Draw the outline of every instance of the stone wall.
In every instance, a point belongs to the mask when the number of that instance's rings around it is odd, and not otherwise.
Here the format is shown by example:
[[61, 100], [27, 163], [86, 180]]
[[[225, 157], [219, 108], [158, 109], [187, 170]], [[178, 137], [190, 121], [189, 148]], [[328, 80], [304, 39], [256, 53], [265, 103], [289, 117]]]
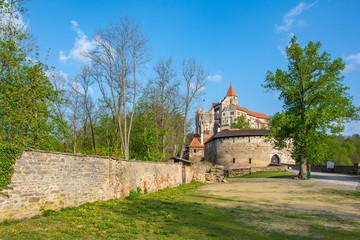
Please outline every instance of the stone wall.
[[266, 141], [264, 136], [248, 136], [246, 137], [237, 137], [221, 138], [215, 139], [210, 142], [205, 144], [205, 161], [213, 162], [218, 165], [224, 165], [225, 170], [255, 167], [264, 167], [270, 165], [271, 157], [276, 154], [280, 159], [280, 164], [286, 163], [291, 164], [296, 162], [290, 157], [290, 152], [285, 149], [283, 150], [275, 150], [272, 144]]
[[52, 209], [57, 210], [61, 208], [68, 207], [78, 206], [87, 202], [102, 201], [110, 199], [126, 197], [132, 189], [139, 187], [144, 191], [153, 192], [168, 187], [175, 187], [183, 183], [189, 183], [193, 178], [193, 172], [191, 167], [187, 166], [183, 166], [179, 163], [175, 164], [159, 162], [126, 161], [118, 159], [105, 157], [46, 152], [42, 151], [25, 151], [17, 161], [14, 167], [14, 174], [12, 178], [11, 190], [2, 191], [10, 196], [8, 197], [0, 195], [0, 221], [7, 219], [16, 219], [33, 216], [40, 214], [42, 210]]
[[231, 169], [226, 171], [226, 175], [229, 177], [234, 177], [246, 175], [257, 172], [268, 171], [283, 171], [288, 169], [286, 164], [281, 166], [275, 166], [257, 167], [245, 168]]

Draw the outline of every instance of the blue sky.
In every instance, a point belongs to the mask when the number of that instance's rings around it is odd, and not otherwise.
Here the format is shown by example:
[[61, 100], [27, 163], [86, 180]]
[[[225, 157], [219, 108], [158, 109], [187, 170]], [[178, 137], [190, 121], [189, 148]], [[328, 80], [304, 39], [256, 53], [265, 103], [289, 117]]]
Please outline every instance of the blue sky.
[[[277, 68], [287, 70], [287, 60], [284, 54], [285, 48], [293, 34], [297, 36], [299, 43], [304, 45], [311, 41], [321, 41], [323, 51], [330, 52], [332, 59], [342, 57], [347, 65], [344, 72], [345, 82], [354, 98], [354, 105], [360, 107], [360, 1], [321, 0], [315, 1], [228, 1], [194, 0], [190, 1], [154, 0], [150, 1], [140, 0], [127, 1], [63, 0], [34, 0], [27, 3], [28, 13], [24, 20], [30, 30], [36, 37], [44, 59], [48, 48], [52, 49], [46, 63], [68, 77], [74, 76], [86, 60], [79, 53], [89, 47], [97, 29], [104, 28], [111, 21], [116, 22], [120, 17], [131, 16], [140, 24], [145, 35], [149, 38], [152, 51], [152, 60], [148, 65], [148, 75], [143, 78], [143, 82], [153, 74], [152, 68], [160, 57], [167, 58], [171, 56], [179, 66], [183, 58], [194, 57], [207, 69], [210, 75], [207, 83], [205, 99], [198, 105], [208, 110], [213, 102], [217, 102], [224, 97], [231, 81], [238, 96], [239, 105], [269, 115], [281, 110], [283, 104], [277, 98], [275, 93], [266, 93], [261, 85], [264, 81], [267, 70], [275, 71]], [[360, 122], [348, 123], [344, 135], [360, 133]], [[94, 96], [98, 96], [95, 88]]]

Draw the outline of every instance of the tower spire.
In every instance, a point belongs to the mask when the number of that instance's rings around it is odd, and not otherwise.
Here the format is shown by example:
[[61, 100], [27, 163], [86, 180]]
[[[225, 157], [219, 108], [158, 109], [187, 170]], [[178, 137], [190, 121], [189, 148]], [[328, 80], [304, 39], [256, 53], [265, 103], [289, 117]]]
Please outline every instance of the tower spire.
[[236, 95], [231, 83], [230, 82], [230, 86], [226, 96], [233, 96], [237, 97], [237, 95]]

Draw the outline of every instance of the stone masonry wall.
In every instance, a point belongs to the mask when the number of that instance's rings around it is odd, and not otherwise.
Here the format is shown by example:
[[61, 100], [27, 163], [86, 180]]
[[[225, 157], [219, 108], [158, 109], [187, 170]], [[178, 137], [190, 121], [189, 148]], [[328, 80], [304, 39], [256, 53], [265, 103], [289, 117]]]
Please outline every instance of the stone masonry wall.
[[42, 210], [52, 209], [57, 210], [61, 208], [68, 207], [78, 206], [87, 202], [102, 201], [110, 199], [127, 197], [131, 189], [135, 189], [140, 186], [143, 191], [152, 192], [168, 187], [175, 187], [183, 183], [189, 183], [192, 179], [192, 170], [188, 167], [185, 168], [186, 172], [185, 179], [183, 179], [183, 172], [181, 164], [174, 164], [159, 162], [128, 161], [112, 158], [47, 152], [41, 151], [25, 151], [17, 161], [14, 167], [14, 173], [11, 186], [14, 189], [2, 191], [10, 196], [10, 198], [0, 195], [0, 221], [7, 219], [17, 219], [34, 216], [40, 214]]
[[265, 141], [265, 137], [255, 136], [250, 137], [239, 137], [219, 138], [205, 144], [205, 160], [225, 167], [225, 170], [234, 169], [256, 167], [264, 167], [269, 165], [271, 161], [271, 157], [276, 154], [280, 157], [280, 164], [286, 163], [291, 164], [296, 162], [290, 157], [290, 152], [285, 149], [283, 150], [275, 150], [271, 143]]

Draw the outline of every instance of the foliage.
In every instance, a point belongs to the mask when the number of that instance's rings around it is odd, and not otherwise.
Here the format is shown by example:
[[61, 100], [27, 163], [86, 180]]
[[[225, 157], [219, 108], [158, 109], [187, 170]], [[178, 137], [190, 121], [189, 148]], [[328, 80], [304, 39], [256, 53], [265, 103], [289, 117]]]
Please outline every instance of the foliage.
[[245, 116], [239, 116], [239, 118], [238, 116], [233, 124], [232, 122], [231, 128], [239, 129], [241, 130], [250, 129], [250, 123], [247, 121]]
[[335, 165], [352, 165], [360, 162], [360, 139], [359, 135], [355, 134], [356, 135], [345, 137], [333, 136], [329, 136], [325, 139], [323, 143], [326, 149], [325, 156], [322, 163], [324, 164], [328, 161], [334, 161]]
[[130, 190], [129, 194], [130, 195], [125, 198], [128, 200], [132, 200], [137, 198], [141, 196], [142, 195], [142, 191], [140, 187], [139, 188], [138, 186], [136, 191], [134, 190]]
[[0, 195], [2, 190], [7, 189], [8, 189], [9, 184], [11, 183], [11, 179], [14, 171], [14, 165], [19, 154], [22, 153], [22, 149], [15, 145], [0, 141]]
[[270, 71], [267, 72], [266, 80], [263, 86], [270, 91], [280, 91], [279, 99], [284, 101], [283, 111], [274, 115], [269, 123], [271, 127], [269, 137], [274, 139], [276, 146], [281, 148], [290, 145], [292, 146], [292, 157], [301, 163], [300, 177], [306, 178], [306, 162], [315, 164], [324, 159], [326, 149], [322, 143], [328, 134], [338, 134], [342, 132], [346, 121], [355, 120], [359, 118], [358, 111], [352, 104], [352, 98], [348, 92], [348, 87], [344, 86], [341, 72], [345, 66], [341, 58], [331, 61], [329, 53], [324, 52], [319, 54], [320, 42], [314, 43], [310, 41], [304, 48], [300, 47], [295, 36], [291, 40], [290, 45], [286, 49], [288, 60], [288, 71], [276, 70], [275, 74]]
[[37, 52], [33, 55], [33, 49], [28, 47], [31, 43], [32, 39], [28, 32], [19, 23], [20, 15], [24, 13], [25, 9], [21, 6], [22, 1], [0, 1], [0, 14], [2, 18], [0, 25], [0, 146], [0, 153], [1, 157], [0, 168], [2, 173], [1, 189], [10, 183], [13, 170], [13, 165], [20, 150], [24, 148], [38, 148], [47, 149], [52, 147], [49, 143], [51, 128], [49, 122], [51, 119], [51, 113], [50, 108], [57, 94], [53, 89], [51, 84], [46, 74], [48, 67], [36, 59], [38, 56]]

